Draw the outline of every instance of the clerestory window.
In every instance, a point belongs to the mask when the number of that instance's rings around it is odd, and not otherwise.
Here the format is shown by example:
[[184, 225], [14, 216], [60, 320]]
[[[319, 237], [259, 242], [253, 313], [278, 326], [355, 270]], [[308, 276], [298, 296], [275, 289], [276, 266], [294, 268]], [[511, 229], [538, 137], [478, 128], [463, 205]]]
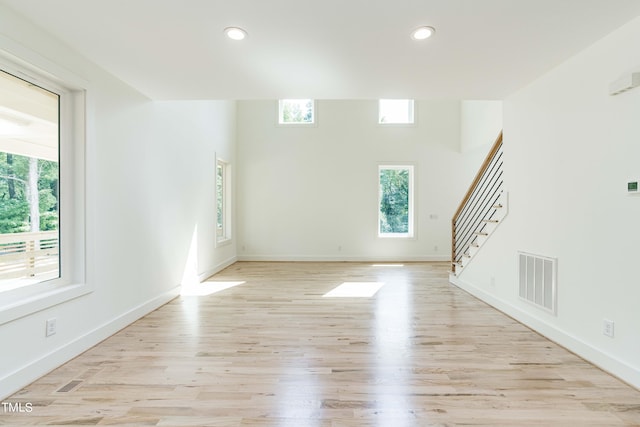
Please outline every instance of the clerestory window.
[[412, 124], [415, 122], [414, 117], [414, 100], [410, 99], [379, 99], [379, 124]]
[[308, 125], [315, 124], [315, 101], [312, 99], [281, 99], [279, 102], [279, 124], [283, 125], [294, 124]]

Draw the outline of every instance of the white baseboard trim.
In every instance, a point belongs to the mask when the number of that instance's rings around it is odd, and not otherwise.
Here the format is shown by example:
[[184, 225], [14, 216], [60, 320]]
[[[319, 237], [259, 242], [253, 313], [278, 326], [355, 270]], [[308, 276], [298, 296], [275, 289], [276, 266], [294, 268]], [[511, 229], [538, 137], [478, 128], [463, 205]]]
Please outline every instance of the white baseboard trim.
[[79, 355], [142, 317], [172, 300], [180, 294], [180, 287], [175, 288], [141, 304], [79, 337], [50, 352], [12, 372], [0, 378], [0, 400], [7, 398], [46, 374]]
[[378, 257], [374, 256], [310, 256], [288, 255], [240, 255], [237, 260], [242, 261], [277, 262], [450, 262], [450, 256], [396, 256], [382, 256]]
[[604, 351], [599, 349], [563, 330], [507, 302], [488, 293], [472, 284], [461, 279], [451, 273], [450, 283], [469, 293], [556, 343], [605, 371], [625, 382], [631, 386], [640, 390], [640, 369], [620, 360]]
[[198, 278], [200, 282], [202, 282], [221, 271], [231, 265], [238, 261], [238, 257], [234, 256], [218, 264], [213, 267], [208, 269], [203, 272], [198, 274]]

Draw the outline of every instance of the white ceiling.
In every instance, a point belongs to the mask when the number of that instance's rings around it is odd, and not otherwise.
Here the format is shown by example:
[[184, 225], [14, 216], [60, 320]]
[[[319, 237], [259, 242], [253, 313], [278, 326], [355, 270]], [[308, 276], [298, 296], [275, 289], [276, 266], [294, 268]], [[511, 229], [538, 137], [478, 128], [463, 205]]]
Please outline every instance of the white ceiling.
[[[640, 0], [55, 0], [0, 0], [4, 4], [59, 38], [86, 57], [150, 97], [156, 99], [266, 99], [289, 98], [345, 99], [412, 98], [501, 99], [640, 14]], [[421, 24], [436, 27], [435, 37], [423, 42], [412, 41], [408, 33]], [[250, 35], [241, 43], [224, 38], [223, 29], [228, 26], [242, 26]]]

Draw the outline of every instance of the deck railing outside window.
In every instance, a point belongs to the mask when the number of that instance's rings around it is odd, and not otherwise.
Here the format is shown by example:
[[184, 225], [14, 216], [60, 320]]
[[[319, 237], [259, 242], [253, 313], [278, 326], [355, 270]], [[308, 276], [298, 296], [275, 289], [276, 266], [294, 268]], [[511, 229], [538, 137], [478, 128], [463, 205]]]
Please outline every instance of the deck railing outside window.
[[0, 291], [12, 289], [35, 279], [41, 281], [55, 278], [59, 276], [59, 261], [58, 254], [59, 250], [58, 231], [45, 231], [47, 232], [0, 234]]

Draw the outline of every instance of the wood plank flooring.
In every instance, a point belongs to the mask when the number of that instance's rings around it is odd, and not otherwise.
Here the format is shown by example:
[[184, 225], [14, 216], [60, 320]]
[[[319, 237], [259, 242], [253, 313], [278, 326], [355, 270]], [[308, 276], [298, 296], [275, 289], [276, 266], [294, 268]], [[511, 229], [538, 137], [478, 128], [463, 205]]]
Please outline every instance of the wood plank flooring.
[[[401, 266], [375, 266], [363, 263], [240, 263], [234, 264], [202, 285], [203, 292], [243, 282], [211, 295], [180, 297], [145, 317], [6, 400], [34, 405], [31, 413], [9, 414], [0, 412], [0, 425], [68, 425], [321, 427], [523, 426], [640, 426], [640, 393], [448, 283], [448, 263], [412, 263]], [[376, 295], [369, 298], [323, 298], [324, 294], [344, 282], [385, 282]]]

